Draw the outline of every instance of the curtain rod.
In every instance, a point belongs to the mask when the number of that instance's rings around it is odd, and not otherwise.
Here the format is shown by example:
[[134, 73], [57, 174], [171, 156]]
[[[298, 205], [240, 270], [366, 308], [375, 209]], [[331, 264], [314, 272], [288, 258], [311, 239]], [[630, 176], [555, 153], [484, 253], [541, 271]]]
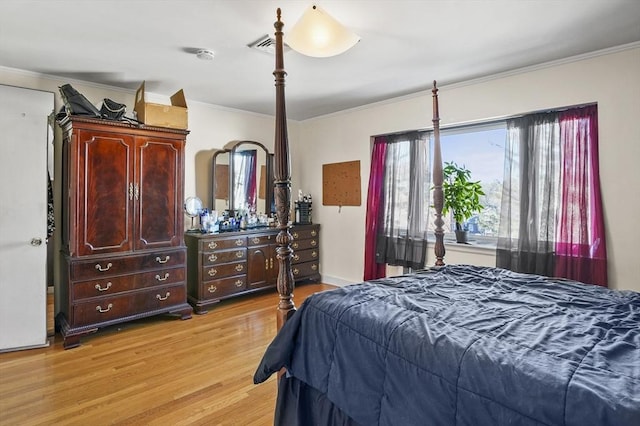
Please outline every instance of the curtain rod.
[[[482, 125], [489, 125], [512, 119], [524, 117], [529, 115], [565, 111], [571, 109], [597, 105], [597, 102], [590, 102], [579, 104], [555, 108], [550, 108], [532, 111], [526, 113], [522, 113], [485, 119], [473, 120], [465, 122], [454, 123], [447, 125], [441, 125], [440, 130], [442, 131]], [[371, 138], [384, 137], [391, 137], [416, 132], [432, 132], [434, 127], [428, 127], [419, 129], [400, 131], [375, 135]]]

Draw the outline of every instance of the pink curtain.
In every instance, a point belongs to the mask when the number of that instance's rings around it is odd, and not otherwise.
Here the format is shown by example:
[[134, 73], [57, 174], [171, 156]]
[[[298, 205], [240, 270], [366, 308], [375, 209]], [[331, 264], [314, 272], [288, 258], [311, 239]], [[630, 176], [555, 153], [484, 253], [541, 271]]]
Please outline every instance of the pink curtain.
[[597, 105], [580, 108], [576, 108], [562, 112], [559, 117], [561, 139], [561, 198], [555, 252], [555, 275], [607, 287], [607, 265], [604, 224], [599, 179]]
[[379, 225], [380, 211], [383, 207], [382, 199], [383, 195], [384, 175], [385, 177], [384, 166], [386, 151], [386, 138], [382, 137], [377, 137], [374, 142], [372, 155], [367, 200], [366, 220], [365, 229], [365, 255], [364, 280], [370, 280], [385, 277], [386, 273], [386, 264], [376, 263], [376, 238]]

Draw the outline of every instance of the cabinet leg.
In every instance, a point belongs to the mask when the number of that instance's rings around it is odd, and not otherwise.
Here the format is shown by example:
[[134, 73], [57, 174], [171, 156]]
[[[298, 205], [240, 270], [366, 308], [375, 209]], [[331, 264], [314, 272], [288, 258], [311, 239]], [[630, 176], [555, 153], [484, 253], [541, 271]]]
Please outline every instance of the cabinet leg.
[[190, 306], [187, 307], [181, 310], [173, 311], [170, 313], [180, 315], [180, 320], [184, 320], [192, 318], [193, 308]]
[[71, 336], [65, 336], [64, 339], [63, 346], [64, 350], [74, 348], [80, 346], [80, 335], [73, 335]]

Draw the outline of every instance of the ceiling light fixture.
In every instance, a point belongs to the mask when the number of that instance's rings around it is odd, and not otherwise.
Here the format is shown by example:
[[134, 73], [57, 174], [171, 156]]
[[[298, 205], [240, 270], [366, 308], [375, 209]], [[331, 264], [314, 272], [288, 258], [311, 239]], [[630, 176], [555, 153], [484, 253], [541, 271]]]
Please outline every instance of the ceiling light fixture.
[[215, 55], [213, 51], [206, 49], [201, 49], [196, 52], [196, 56], [198, 59], [205, 60], [213, 60]]
[[289, 32], [285, 32], [285, 42], [294, 50], [305, 55], [315, 57], [328, 57], [338, 55], [346, 51], [355, 45], [360, 39], [360, 37], [345, 27], [327, 13], [317, 5], [312, 5], [305, 12], [297, 23], [296, 22]]

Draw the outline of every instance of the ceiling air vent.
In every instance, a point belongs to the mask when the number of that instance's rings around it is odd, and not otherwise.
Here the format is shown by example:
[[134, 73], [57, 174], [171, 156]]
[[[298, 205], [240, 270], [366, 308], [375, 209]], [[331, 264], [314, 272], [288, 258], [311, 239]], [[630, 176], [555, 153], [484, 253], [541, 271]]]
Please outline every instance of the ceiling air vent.
[[[266, 53], [275, 55], [275, 39], [270, 37], [269, 35], [265, 35], [250, 44], [246, 45], [253, 49], [261, 51]], [[285, 53], [290, 50], [290, 47], [285, 43], [283, 47]]]

